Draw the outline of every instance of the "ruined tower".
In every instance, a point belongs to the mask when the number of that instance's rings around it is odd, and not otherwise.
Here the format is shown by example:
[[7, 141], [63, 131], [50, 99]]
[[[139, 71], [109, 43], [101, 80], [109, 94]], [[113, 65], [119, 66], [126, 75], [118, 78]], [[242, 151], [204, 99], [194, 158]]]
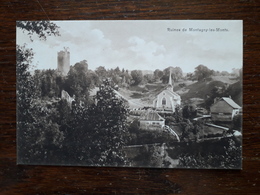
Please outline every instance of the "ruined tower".
[[63, 51], [58, 52], [57, 58], [58, 68], [57, 66], [58, 72], [59, 72], [64, 76], [66, 76], [69, 71], [70, 67], [70, 52], [67, 50], [70, 48], [65, 48], [65, 46]]

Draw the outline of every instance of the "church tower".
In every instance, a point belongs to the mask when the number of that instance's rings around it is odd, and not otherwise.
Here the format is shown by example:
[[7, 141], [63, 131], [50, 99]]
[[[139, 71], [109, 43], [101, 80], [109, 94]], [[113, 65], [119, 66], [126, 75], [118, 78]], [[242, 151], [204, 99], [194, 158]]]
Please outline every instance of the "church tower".
[[170, 68], [169, 81], [167, 86], [167, 90], [169, 90], [173, 92], [173, 87], [171, 74], [171, 70]]
[[153, 101], [153, 105], [155, 109], [159, 112], [169, 113], [174, 113], [177, 106], [181, 104], [181, 98], [178, 94], [173, 91], [173, 85], [171, 75], [171, 71], [170, 69], [169, 79], [167, 87], [160, 93], [157, 96]]

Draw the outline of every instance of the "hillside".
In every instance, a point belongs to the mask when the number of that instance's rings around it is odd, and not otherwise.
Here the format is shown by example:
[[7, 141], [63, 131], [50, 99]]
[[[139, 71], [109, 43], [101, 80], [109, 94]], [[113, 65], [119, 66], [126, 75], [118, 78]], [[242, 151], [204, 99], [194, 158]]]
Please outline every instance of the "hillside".
[[188, 92], [183, 94], [182, 95], [182, 100], [189, 100], [191, 98], [200, 98], [204, 99], [207, 95], [209, 95], [211, 91], [215, 86], [219, 87], [223, 87], [226, 85], [223, 82], [219, 81], [211, 81], [207, 82], [197, 82], [186, 87], [187, 90], [188, 88]]
[[227, 76], [212, 76], [212, 80], [215, 81], [220, 81], [224, 83], [226, 83], [230, 85], [231, 85], [237, 82], [239, 80], [235, 77]]
[[242, 101], [243, 96], [242, 83], [239, 81], [229, 86], [228, 90], [229, 94], [234, 101], [239, 105], [242, 106], [243, 102]]
[[242, 88], [241, 82], [239, 81], [234, 82], [234, 80], [229, 81], [227, 78], [222, 78], [224, 82], [220, 81], [221, 79], [220, 77], [214, 78], [213, 79], [215, 80], [202, 82], [197, 82], [188, 86], [183, 90], [186, 90], [188, 92], [181, 95], [182, 99], [183, 102], [188, 100], [192, 98], [199, 98], [204, 99], [209, 95], [211, 95], [211, 92], [213, 88], [217, 86], [218, 87], [220, 88], [227, 87], [228, 84], [228, 86], [227, 91], [222, 95], [227, 96], [231, 96], [231, 97], [235, 102], [241, 106], [242, 104], [242, 91], [241, 86]]
[[[183, 104], [190, 102], [192, 100], [191, 102], [198, 105], [203, 103], [207, 96], [210, 96], [213, 88], [217, 86], [217, 87], [222, 88], [226, 88], [228, 84], [228, 89], [224, 95], [225, 97], [230, 96], [237, 104], [242, 105], [242, 96], [241, 83], [234, 79], [222, 76], [214, 76], [211, 81], [194, 82], [190, 81], [183, 81], [176, 83], [174, 87], [174, 91], [178, 93], [181, 97]], [[135, 86], [130, 86], [127, 88], [120, 88], [118, 92], [123, 97], [129, 101], [131, 108], [137, 108], [147, 106], [152, 106], [153, 101], [160, 92], [165, 88], [167, 84], [159, 83], [155, 83]], [[91, 91], [90, 95], [95, 95], [98, 88], [96, 88]], [[179, 83], [180, 84], [185, 84], [185, 87], [180, 87]]]

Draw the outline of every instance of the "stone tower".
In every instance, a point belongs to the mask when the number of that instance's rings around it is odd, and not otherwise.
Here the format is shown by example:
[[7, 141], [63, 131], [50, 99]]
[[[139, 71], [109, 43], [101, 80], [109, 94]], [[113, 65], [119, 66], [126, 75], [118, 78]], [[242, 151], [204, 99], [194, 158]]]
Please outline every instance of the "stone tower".
[[70, 67], [70, 52], [67, 50], [70, 48], [65, 48], [65, 46], [63, 51], [58, 52], [57, 58], [58, 68], [57, 66], [58, 72], [59, 72], [64, 76], [66, 76], [69, 71]]

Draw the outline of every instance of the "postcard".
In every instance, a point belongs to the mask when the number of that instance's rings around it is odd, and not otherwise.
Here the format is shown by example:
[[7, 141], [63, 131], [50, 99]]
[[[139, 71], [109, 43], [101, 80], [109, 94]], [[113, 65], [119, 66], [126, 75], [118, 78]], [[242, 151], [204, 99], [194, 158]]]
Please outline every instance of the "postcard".
[[183, 168], [192, 169], [242, 169], [242, 108], [243, 22], [239, 20], [144, 20], [94, 21], [16, 21], [17, 39], [16, 44], [17, 66], [17, 164], [32, 165], [93, 166], [116, 167]]

